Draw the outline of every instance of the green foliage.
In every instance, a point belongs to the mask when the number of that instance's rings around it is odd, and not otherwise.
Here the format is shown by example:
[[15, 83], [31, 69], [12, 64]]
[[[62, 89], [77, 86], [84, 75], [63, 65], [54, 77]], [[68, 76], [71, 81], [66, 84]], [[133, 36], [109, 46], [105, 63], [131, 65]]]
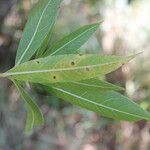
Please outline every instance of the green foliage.
[[25, 28], [24, 31], [23, 35], [18, 48], [16, 58], [16, 63], [17, 65], [24, 62], [28, 61], [35, 53], [38, 48], [40, 47], [43, 42], [43, 38], [44, 40], [48, 34], [53, 26], [54, 23], [56, 18], [58, 9], [62, 0], [43, 0], [39, 2], [32, 12], [30, 17], [29, 18]]
[[27, 115], [26, 125], [25, 130], [26, 133], [29, 133], [33, 128], [34, 127], [38, 125], [42, 125], [44, 122], [43, 114], [42, 113], [37, 105], [32, 99], [24, 90], [21, 85], [18, 81], [13, 80], [13, 81], [19, 92], [26, 105], [28, 110]]
[[[36, 126], [44, 123], [43, 115], [37, 105], [32, 99], [24, 90], [20, 81], [27, 82], [40, 83], [42, 88], [60, 98], [79, 106], [96, 112], [104, 116], [120, 120], [136, 121], [144, 119], [146, 120], [150, 120], [150, 114], [129, 99], [116, 92], [114, 92], [124, 89], [104, 81], [98, 79], [100, 77], [115, 70], [135, 57], [135, 55], [125, 57], [121, 56], [102, 56], [94, 54], [87, 54], [81, 55], [78, 50], [91, 36], [99, 27], [99, 23], [85, 26], [68, 35], [48, 48], [47, 49], [49, 41], [53, 25], [54, 25], [58, 10], [61, 0], [41, 0], [34, 9], [29, 18], [17, 51], [16, 60], [16, 66], [6, 72], [7, 73], [0, 74], [0, 78], [6, 77], [13, 81], [28, 108], [25, 130], [28, 133]], [[30, 60], [34, 54], [38, 59]]]
[[50, 87], [49, 90], [54, 94], [60, 98], [64, 99], [74, 104], [82, 107], [96, 112], [104, 116], [112, 118], [119, 120], [136, 121], [143, 119], [149, 120], [150, 118], [150, 114], [146, 112], [136, 104], [127, 98], [123, 96], [118, 93], [111, 91], [96, 91], [92, 90], [92, 91], [85, 87], [84, 88], [80, 85], [73, 85], [69, 86], [63, 85], [64, 86], [61, 85], [56, 87], [54, 86]]
[[103, 90], [110, 90], [119, 91], [124, 90], [124, 88], [117, 86], [102, 80], [94, 78], [92, 79], [93, 78], [89, 79], [88, 79], [80, 81], [75, 81], [60, 83], [47, 84], [47, 85], [52, 86], [58, 87], [61, 86], [71, 87], [73, 84], [73, 86], [75, 85], [82, 86], [82, 87], [87, 89], [91, 91], [95, 91], [96, 89], [96, 91]]
[[44, 56], [54, 55], [69, 54], [78, 53], [78, 49], [85, 43], [98, 28], [99, 27], [99, 23], [95, 23], [97, 24], [87, 25], [85, 26], [80, 28], [77, 30], [73, 32], [59, 41], [57, 42], [45, 52]]
[[11, 79], [15, 79], [24, 81], [28, 81], [36, 83], [49, 83], [62, 82], [77, 81], [85, 79], [94, 78], [100, 75], [103, 75], [112, 71], [116, 69], [122, 65], [123, 64], [127, 62], [132, 58], [135, 56], [124, 57], [118, 56], [105, 56], [93, 55], [89, 54], [80, 56], [80, 55], [67, 54], [69, 55], [48, 56], [48, 57], [35, 60], [31, 61], [18, 65], [7, 72], [7, 73], [4, 74]]

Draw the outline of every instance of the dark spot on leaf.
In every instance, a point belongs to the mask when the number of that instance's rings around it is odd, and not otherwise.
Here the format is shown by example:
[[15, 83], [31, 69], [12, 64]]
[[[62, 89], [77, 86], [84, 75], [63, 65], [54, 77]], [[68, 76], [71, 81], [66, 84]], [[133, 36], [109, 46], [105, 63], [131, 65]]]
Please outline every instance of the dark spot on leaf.
[[79, 56], [83, 56], [83, 54], [79, 54]]
[[35, 61], [39, 64], [41, 62], [37, 61]]
[[71, 64], [73, 67], [75, 64], [75, 62], [72, 61]]
[[87, 67], [86, 66], [86, 71], [90, 71], [91, 70]]
[[56, 76], [53, 76], [53, 79], [56, 79]]

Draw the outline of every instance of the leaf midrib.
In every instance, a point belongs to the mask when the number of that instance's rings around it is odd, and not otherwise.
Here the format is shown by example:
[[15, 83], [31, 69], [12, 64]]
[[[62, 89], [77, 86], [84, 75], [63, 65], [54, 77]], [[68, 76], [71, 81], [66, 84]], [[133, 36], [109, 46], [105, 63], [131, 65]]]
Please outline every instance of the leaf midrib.
[[44, 9], [38, 22], [37, 26], [33, 35], [27, 47], [22, 55], [18, 61], [16, 65], [19, 65], [24, 57], [29, 48], [32, 43], [32, 42], [35, 37], [38, 30], [40, 24], [43, 16], [48, 6], [50, 5], [51, 1], [52, 0], [50, 0]]
[[113, 111], [114, 111], [128, 115], [139, 118], [140, 119], [141, 118], [146, 119], [150, 119], [148, 118], [145, 117], [145, 118], [142, 116], [133, 114], [119, 110], [118, 110], [114, 108], [112, 108], [108, 106], [103, 105], [99, 103], [93, 102], [95, 101], [90, 101], [89, 99], [85, 98], [82, 97], [69, 92], [64, 90], [60, 88], [55, 87], [53, 86], [52, 88], [61, 92], [63, 92], [76, 98], [82, 99], [84, 101], [88, 102], [97, 106], [103, 107], [103, 108], [112, 110]]
[[113, 65], [119, 62], [115, 62], [113, 63], [107, 63], [101, 64], [91, 65], [76, 67], [62, 68], [61, 68], [46, 70], [38, 70], [28, 71], [16, 72], [12, 72], [4, 73], [5, 78], [6, 77], [8, 76], [21, 75], [29, 74], [42, 73], [53, 72], [66, 71], [77, 70], [84, 69], [89, 67], [90, 68], [94, 68], [107, 65]]

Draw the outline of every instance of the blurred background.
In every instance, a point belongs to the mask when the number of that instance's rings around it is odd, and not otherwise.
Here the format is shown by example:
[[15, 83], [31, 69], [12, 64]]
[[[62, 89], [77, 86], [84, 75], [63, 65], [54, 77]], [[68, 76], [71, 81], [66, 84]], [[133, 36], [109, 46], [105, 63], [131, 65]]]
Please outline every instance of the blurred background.
[[[9, 81], [5, 79], [0, 80], [0, 150], [84, 150], [150, 150], [150, 123], [143, 121], [132, 123], [120, 121], [120, 122], [105, 118], [94, 113], [70, 104], [62, 100], [56, 98], [42, 91], [38, 88], [28, 89], [32, 94], [32, 97], [36, 100], [44, 114], [46, 121], [45, 125], [34, 130], [30, 136], [25, 136], [23, 132], [26, 113], [25, 108], [19, 95], [13, 84]], [[142, 51], [144, 52], [135, 59], [126, 65], [111, 74], [107, 75], [106, 79], [111, 82], [126, 88], [126, 95], [128, 96], [145, 109], [150, 110], [150, 0], [64, 0], [60, 9], [60, 13], [54, 29], [51, 42], [54, 42], [82, 25], [98, 22], [102, 22], [100, 28], [96, 33], [80, 50], [86, 52], [91, 53], [123, 55], [127, 55]], [[23, 29], [30, 11], [31, 9], [38, 0], [0, 0], [0, 72], [4, 72], [14, 65], [15, 56], [18, 44], [22, 34]]]

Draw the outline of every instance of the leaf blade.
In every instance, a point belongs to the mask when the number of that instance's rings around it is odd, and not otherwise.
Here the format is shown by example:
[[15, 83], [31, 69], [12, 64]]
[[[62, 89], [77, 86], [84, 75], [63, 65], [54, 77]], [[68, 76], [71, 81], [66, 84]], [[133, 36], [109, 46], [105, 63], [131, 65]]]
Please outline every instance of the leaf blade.
[[124, 90], [124, 88], [114, 85], [105, 81], [94, 78], [93, 79], [89, 79], [78, 81], [69, 82], [61, 83], [47, 84], [48, 87], [48, 85], [50, 86], [61, 87], [59, 86], [71, 87], [76, 85], [77, 86], [81, 86], [79, 87], [85, 88], [91, 91], [99, 91], [103, 90], [101, 91], [110, 90], [119, 91]]
[[118, 86], [105, 81], [101, 80], [94, 78], [96, 79], [91, 79], [79, 81], [71, 82], [75, 84], [76, 84], [80, 86], [80, 85], [83, 86], [88, 87], [95, 90], [96, 89], [102, 89], [118, 91], [125, 90], [123, 89], [125, 88], [121, 87]]
[[25, 126], [25, 130], [24, 128], [26, 134], [30, 133], [34, 127], [34, 115], [33, 111], [29, 108], [28, 108], [26, 120]]
[[20, 85], [18, 81], [14, 81], [13, 79], [13, 81], [20, 94], [24, 101], [26, 105], [28, 110], [27, 113], [27, 118], [25, 128], [25, 132], [28, 133], [36, 126], [38, 125], [42, 125], [44, 122], [44, 120], [43, 115], [38, 106], [32, 99], [24, 90], [21, 85]]
[[97, 77], [97, 76], [106, 74], [118, 68], [123, 64], [135, 57], [134, 55], [132, 56], [125, 57], [117, 56], [102, 56], [94, 55], [88, 54], [90, 55], [81, 55], [83, 56], [77, 55], [63, 55], [51, 56], [27, 62], [23, 64], [17, 66], [5, 73], [5, 76], [10, 78], [19, 80], [24, 81], [28, 81], [36, 83], [48, 83], [65, 82], [76, 81], [93, 78]]
[[67, 87], [63, 86], [57, 87], [52, 86], [54, 87], [49, 87], [49, 91], [53, 94], [60, 98], [65, 100], [71, 103], [86, 109], [93, 111], [102, 115], [103, 116], [119, 120], [134, 121], [138, 121], [143, 119], [148, 120], [150, 120], [150, 114], [138, 106], [138, 105], [127, 98], [118, 93], [111, 91], [103, 91], [99, 92], [95, 91], [95, 92], [89, 90], [85, 88], [81, 88], [80, 86], [73, 86]]
[[36, 51], [41, 45], [43, 40], [47, 35], [51, 29], [54, 23], [56, 16], [58, 8], [62, 0], [42, 0], [44, 1], [40, 1], [35, 8], [32, 13], [28, 20], [28, 21], [24, 30], [24, 33], [19, 45], [17, 52], [15, 64], [17, 65], [24, 62], [28, 61], [33, 55]]
[[97, 24], [86, 25], [82, 27], [68, 35], [63, 38], [57, 42], [45, 52], [44, 57], [47, 56], [52, 55], [50, 56], [54, 55], [71, 54], [79, 53], [77, 51], [92, 35], [93, 34], [95, 33], [98, 28], [100, 24], [99, 23], [95, 23]]

